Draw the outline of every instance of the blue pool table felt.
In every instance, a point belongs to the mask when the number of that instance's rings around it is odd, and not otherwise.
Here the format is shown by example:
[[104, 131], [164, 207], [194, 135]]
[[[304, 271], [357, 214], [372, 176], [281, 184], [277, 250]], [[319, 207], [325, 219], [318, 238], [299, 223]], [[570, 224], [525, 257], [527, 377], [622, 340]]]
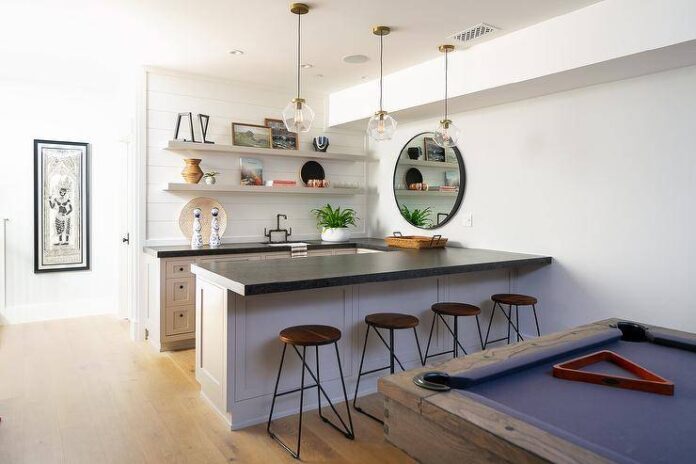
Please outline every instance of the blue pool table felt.
[[[626, 342], [613, 337], [604, 343], [594, 343], [586, 349], [578, 348], [568, 355], [553, 358], [527, 368], [519, 365], [490, 379], [458, 391], [496, 409], [593, 451], [614, 461], [622, 463], [669, 463], [696, 462], [696, 353], [646, 342]], [[670, 396], [553, 378], [552, 367], [556, 364], [603, 349], [612, 351], [675, 383], [674, 396]], [[584, 370], [633, 377], [630, 373], [611, 363], [603, 362], [585, 368]]]

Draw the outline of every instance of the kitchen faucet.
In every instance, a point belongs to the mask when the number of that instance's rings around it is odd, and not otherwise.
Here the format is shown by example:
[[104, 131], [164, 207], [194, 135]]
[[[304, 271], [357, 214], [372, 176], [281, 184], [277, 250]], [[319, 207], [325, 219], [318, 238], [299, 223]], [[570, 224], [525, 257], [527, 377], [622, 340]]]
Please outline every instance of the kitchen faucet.
[[[288, 229], [281, 229], [280, 225], [280, 221], [281, 217], [287, 221], [287, 215], [283, 214], [277, 214], [277, 220], [276, 229], [272, 229], [267, 231], [264, 227], [264, 236], [268, 238], [268, 243], [288, 243], [288, 237], [292, 235], [292, 228]], [[280, 241], [274, 242], [272, 238], [273, 233], [282, 233], [284, 238]]]

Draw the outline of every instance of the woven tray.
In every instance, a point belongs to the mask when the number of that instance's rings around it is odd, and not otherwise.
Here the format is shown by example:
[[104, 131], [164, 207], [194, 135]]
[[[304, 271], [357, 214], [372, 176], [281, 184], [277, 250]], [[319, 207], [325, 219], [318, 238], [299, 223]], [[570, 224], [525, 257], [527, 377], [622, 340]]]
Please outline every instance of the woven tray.
[[393, 236], [389, 236], [385, 238], [386, 243], [390, 246], [394, 247], [415, 249], [434, 248], [443, 248], [447, 245], [448, 238], [442, 238], [441, 235], [435, 235], [431, 237], [423, 236], [404, 236], [397, 232], [395, 232]]

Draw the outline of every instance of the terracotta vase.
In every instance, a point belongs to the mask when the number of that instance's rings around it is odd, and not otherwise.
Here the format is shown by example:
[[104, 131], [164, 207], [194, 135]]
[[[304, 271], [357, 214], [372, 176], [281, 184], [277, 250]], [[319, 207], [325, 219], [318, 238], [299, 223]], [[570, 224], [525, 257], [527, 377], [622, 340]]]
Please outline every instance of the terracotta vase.
[[186, 166], [182, 172], [181, 171], [182, 176], [187, 183], [193, 184], [197, 184], [203, 176], [203, 172], [199, 165], [202, 159], [185, 159]]

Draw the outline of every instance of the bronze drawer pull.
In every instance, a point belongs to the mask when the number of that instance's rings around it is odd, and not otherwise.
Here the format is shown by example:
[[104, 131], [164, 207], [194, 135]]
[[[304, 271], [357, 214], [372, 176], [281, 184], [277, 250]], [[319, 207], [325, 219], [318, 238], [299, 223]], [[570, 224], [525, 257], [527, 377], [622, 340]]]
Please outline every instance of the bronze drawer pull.
[[184, 285], [180, 285], [179, 288], [180, 289], [184, 289]]
[[181, 313], [179, 315], [180, 319], [182, 317], [184, 317], [184, 315], [185, 314]]
[[180, 272], [183, 272], [184, 270], [183, 266], [182, 268], [181, 266], [179, 269]]

